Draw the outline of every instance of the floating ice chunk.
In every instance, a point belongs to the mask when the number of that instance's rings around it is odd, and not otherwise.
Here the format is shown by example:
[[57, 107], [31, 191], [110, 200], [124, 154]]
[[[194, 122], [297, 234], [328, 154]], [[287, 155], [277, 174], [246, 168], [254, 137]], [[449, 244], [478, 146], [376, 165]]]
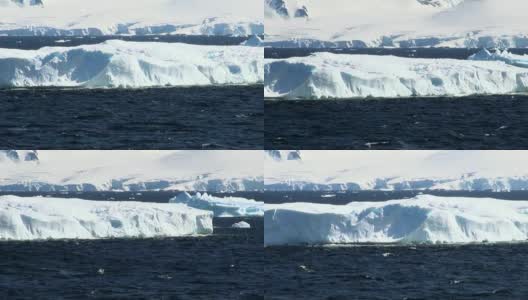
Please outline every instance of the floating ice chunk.
[[251, 226], [249, 223], [242, 221], [240, 222], [238, 222], [232, 225], [231, 227], [234, 228], [248, 229], [252, 227]]
[[24, 50], [0, 49], [0, 86], [9, 87], [47, 86], [102, 87], [141, 87], [164, 86], [218, 85], [237, 84], [254, 84], [263, 82], [263, 49], [254, 47], [232, 46], [205, 46], [174, 43], [140, 42], [131, 42], [113, 40], [95, 45], [86, 45], [75, 47], [47, 47], [37, 50]]
[[528, 68], [528, 55], [517, 55], [509, 53], [507, 50], [502, 51], [498, 50], [491, 52], [484, 48], [477, 53], [473, 55], [468, 58], [469, 60], [480, 61], [501, 61], [507, 64], [523, 68]]
[[525, 241], [528, 237], [528, 201], [510, 201], [487, 198], [438, 197], [427, 195], [420, 195], [413, 199], [386, 201], [388, 202], [354, 202], [347, 205], [335, 205], [304, 203], [295, 203], [267, 206], [265, 214], [265, 232], [264, 241], [266, 245], [346, 243], [384, 243], [407, 242], [444, 242], [451, 243]]
[[171, 203], [182, 203], [195, 208], [206, 210], [213, 211], [215, 217], [226, 217], [249, 216], [260, 216], [264, 215], [264, 203], [240, 197], [226, 197], [222, 198], [209, 195], [206, 193], [202, 194], [198, 193], [192, 196], [186, 192], [182, 192], [168, 201]]
[[317, 53], [307, 57], [297, 57], [285, 59], [267, 59], [264, 66], [265, 78], [265, 97], [301, 98], [312, 98], [316, 99], [333, 98], [396, 97], [427, 96], [462, 96], [474, 94], [504, 94], [528, 92], [528, 70], [510, 65], [497, 61], [486, 61], [443, 59], [428, 59], [406, 58], [390, 56], [356, 55], [324, 53]]
[[19, 240], [60, 239], [82, 239], [125, 238], [140, 237], [144, 238], [157, 237], [169, 237], [208, 234], [213, 232], [211, 213], [181, 205], [135, 202], [92, 201], [77, 199], [71, 199], [40, 197], [32, 197], [26, 198], [14, 196], [0, 196], [0, 239]]

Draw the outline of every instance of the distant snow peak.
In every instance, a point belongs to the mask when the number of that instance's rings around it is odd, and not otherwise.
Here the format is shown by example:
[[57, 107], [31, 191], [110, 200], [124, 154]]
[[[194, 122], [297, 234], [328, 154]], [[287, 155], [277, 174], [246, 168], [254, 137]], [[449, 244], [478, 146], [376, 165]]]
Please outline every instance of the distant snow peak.
[[18, 163], [19, 162], [39, 162], [38, 153], [36, 150], [26, 150], [28, 151], [20, 150], [0, 150], [0, 161], [4, 159], [6, 159], [10, 161]]
[[454, 7], [458, 5], [463, 2], [465, 1], [463, 0], [416, 0], [421, 4], [435, 7], [444, 8], [449, 8]]
[[26, 6], [43, 6], [43, 4], [42, 0], [11, 0], [11, 1], [19, 6], [23, 7]]
[[309, 17], [308, 10], [306, 6], [302, 6], [302, 7], [297, 9], [295, 12], [294, 17], [297, 18], [307, 18]]
[[287, 18], [291, 15], [289, 15], [289, 11], [284, 0], [265, 0], [265, 4], [279, 16], [286, 18]]
[[266, 8], [270, 10], [280, 17], [287, 19], [292, 17], [297, 18], [309, 18], [308, 9], [305, 5], [300, 5], [294, 1], [296, 3], [289, 3], [284, 0], [265, 0]]
[[282, 161], [286, 160], [291, 161], [301, 161], [302, 159], [300, 150], [266, 150], [267, 155], [271, 158], [276, 161]]

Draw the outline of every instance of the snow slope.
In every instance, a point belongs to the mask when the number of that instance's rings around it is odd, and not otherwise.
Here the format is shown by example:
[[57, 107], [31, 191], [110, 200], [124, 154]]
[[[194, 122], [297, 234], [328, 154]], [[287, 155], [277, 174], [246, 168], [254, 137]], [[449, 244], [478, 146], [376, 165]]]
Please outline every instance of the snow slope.
[[178, 190], [219, 192], [254, 191], [263, 190], [263, 177], [262, 164], [265, 154], [261, 151], [38, 151], [38, 163], [30, 161], [0, 159], [0, 191], [141, 191]]
[[429, 242], [466, 243], [487, 241], [494, 242], [525, 241], [528, 237], [528, 201], [509, 201], [486, 198], [451, 198], [422, 195], [412, 199], [377, 202], [356, 202], [340, 206], [306, 203], [292, 203], [266, 207], [264, 245], [350, 243], [390, 243]]
[[186, 192], [182, 192], [168, 201], [171, 203], [181, 203], [194, 208], [213, 212], [215, 217], [229, 217], [252, 216], [263, 216], [264, 212], [264, 203], [249, 199], [238, 197], [223, 197], [223, 198], [211, 196], [206, 193], [202, 194], [198, 193], [192, 196]]
[[85, 1], [81, 0], [45, 0], [42, 5], [34, 6], [16, 4], [9, 0], [0, 0], [0, 35], [19, 36], [60, 36], [112, 35], [180, 34], [245, 36], [264, 33], [262, 6], [261, 2], [257, 0], [225, 0], [221, 1], [205, 0], [195, 0], [191, 1], [183, 0], [114, 0], [110, 1], [100, 0]]
[[96, 45], [85, 45], [71, 48], [61, 47], [47, 47], [35, 50], [0, 49], [0, 86], [7, 87], [50, 86], [101, 87], [139, 87], [162, 86], [242, 84], [253, 84], [263, 81], [262, 48], [235, 46], [204, 46], [183, 44], [128, 42], [117, 40], [112, 40]]
[[526, 20], [522, 13], [528, 9], [528, 3], [523, 0], [498, 1], [494, 0], [467, 0], [463, 1], [437, 0], [355, 0], [345, 4], [338, 0], [321, 1], [315, 0], [304, 0], [310, 11], [310, 18], [306, 20], [267, 17], [265, 21], [266, 31], [265, 45], [277, 47], [400, 47], [439, 47], [476, 48], [480, 47], [521, 48], [528, 47], [528, 33]]
[[265, 74], [265, 97], [301, 98], [349, 98], [382, 97], [439, 96], [461, 96], [475, 94], [500, 94], [523, 93], [528, 92], [528, 69], [507, 64], [502, 61], [490, 61], [439, 59], [422, 59], [385, 56], [336, 54], [322, 52], [313, 54], [308, 57], [297, 57], [285, 59], [267, 59], [264, 66]]
[[37, 197], [25, 198], [14, 196], [0, 196], [0, 239], [17, 240], [62, 239], [88, 239], [141, 237], [141, 238], [182, 236], [202, 234], [212, 234], [212, 213], [188, 207], [183, 205], [136, 202], [122, 202], [92, 201], [77, 199], [69, 199]]
[[[265, 165], [265, 182], [266, 190], [275, 191], [289, 191], [293, 190], [312, 191], [344, 191], [377, 190], [395, 191], [402, 190], [455, 190], [478, 191], [490, 190], [497, 191], [528, 190], [528, 152], [524, 151], [310, 151], [302, 150], [302, 161], [296, 161], [268, 159]], [[506, 126], [503, 130], [509, 130]]]

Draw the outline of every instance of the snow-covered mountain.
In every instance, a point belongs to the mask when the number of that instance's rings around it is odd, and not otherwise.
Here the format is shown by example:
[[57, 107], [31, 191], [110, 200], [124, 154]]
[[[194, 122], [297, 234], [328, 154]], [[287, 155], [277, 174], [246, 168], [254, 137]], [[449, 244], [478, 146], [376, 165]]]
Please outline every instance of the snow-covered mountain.
[[297, 1], [287, 0], [265, 0], [265, 4], [264, 8], [266, 17], [279, 17], [287, 19], [290, 18], [308, 18], [309, 14], [307, 6], [301, 4]]
[[24, 162], [33, 163], [37, 163], [39, 162], [38, 151], [34, 150], [0, 150], [0, 164], [3, 162], [17, 163]]
[[334, 47], [340, 48], [351, 47], [424, 47], [495, 48], [528, 48], [528, 24], [522, 12], [528, 10], [528, 2], [521, 0], [508, 0], [506, 5], [502, 1], [484, 0], [361, 0], [345, 2], [337, 0], [320, 1], [314, 0], [305, 0], [304, 4], [310, 9], [310, 19], [300, 21], [293, 18], [277, 18], [267, 13], [265, 21], [266, 28], [265, 45], [276, 47], [302, 47], [323, 48]]
[[454, 7], [458, 5], [464, 1], [465, 0], [415, 0], [417, 1], [421, 4], [429, 6], [445, 8], [449, 8]]
[[271, 159], [275, 161], [281, 161], [285, 160], [292, 161], [300, 161], [302, 160], [301, 151], [299, 150], [265, 150], [266, 154], [267, 154], [267, 158]]
[[263, 151], [38, 151], [39, 163], [20, 161], [29, 157], [32, 152], [16, 151], [18, 160], [13, 152], [8, 150], [0, 154], [0, 191], [141, 191], [176, 190], [218, 192], [253, 191], [263, 190], [262, 162], [264, 158]]
[[41, 0], [10, 0], [14, 3], [20, 6], [41, 6], [43, 5], [43, 1]]
[[36, 36], [49, 35], [53, 36], [116, 35], [178, 34], [246, 36], [255, 34], [261, 36], [264, 32], [262, 6], [260, 0], [225, 0], [221, 1], [205, 0], [195, 0], [191, 1], [181, 0], [115, 0], [111, 1], [101, 0], [84, 1], [80, 0], [0, 0], [0, 35], [17, 36]]
[[528, 151], [505, 152], [500, 151], [342, 151], [302, 151], [303, 161], [273, 160], [269, 159], [265, 166], [265, 182], [266, 190], [277, 191], [299, 190], [306, 191], [347, 191], [370, 190], [466, 190], [470, 191], [483, 190], [503, 191], [520, 190], [528, 190]]

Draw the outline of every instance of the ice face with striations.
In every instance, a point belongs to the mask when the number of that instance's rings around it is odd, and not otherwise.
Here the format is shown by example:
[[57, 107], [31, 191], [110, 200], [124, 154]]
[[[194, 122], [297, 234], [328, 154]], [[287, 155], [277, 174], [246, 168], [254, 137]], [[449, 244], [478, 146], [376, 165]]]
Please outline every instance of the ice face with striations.
[[137, 87], [248, 84], [263, 83], [263, 48], [236, 46], [204, 46], [184, 44], [128, 42], [113, 40], [96, 45], [85, 45], [71, 48], [61, 47], [47, 47], [36, 50], [24, 50], [0, 49], [0, 86], [6, 87], [51, 86], [84, 87], [92, 88], [101, 87]]
[[454, 198], [420, 195], [413, 199], [386, 201], [388, 202], [354, 202], [347, 205], [335, 205], [304, 203], [293, 203], [267, 206], [265, 214], [265, 232], [264, 241], [265, 245], [308, 244], [365, 243], [411, 243], [432, 242], [465, 243], [489, 241], [494, 242], [525, 241], [528, 237], [528, 201], [510, 201], [487, 198]]
[[132, 238], [137, 237], [147, 238], [156, 237], [171, 237], [204, 234], [211, 234], [213, 230], [212, 223], [212, 213], [188, 207], [183, 205], [136, 202], [92, 201], [77, 199], [70, 199], [39, 197], [24, 198], [15, 196], [0, 196], [0, 239], [17, 240], [64, 239]]
[[211, 211], [213, 212], [215, 217], [227, 217], [250, 216], [262, 216], [264, 213], [264, 203], [240, 197], [226, 197], [222, 198], [209, 195], [206, 193], [197, 193], [192, 196], [186, 192], [182, 192], [168, 201], [171, 203], [182, 203], [194, 208]]
[[425, 96], [462, 96], [474, 94], [507, 94], [528, 92], [528, 69], [507, 64], [502, 61], [490, 61], [439, 59], [423, 59], [388, 56], [355, 55], [324, 53], [315, 53], [308, 57], [297, 57], [285, 59], [268, 59], [265, 63], [265, 97], [302, 98], [313, 98], [317, 99], [332, 98], [398, 97]]

